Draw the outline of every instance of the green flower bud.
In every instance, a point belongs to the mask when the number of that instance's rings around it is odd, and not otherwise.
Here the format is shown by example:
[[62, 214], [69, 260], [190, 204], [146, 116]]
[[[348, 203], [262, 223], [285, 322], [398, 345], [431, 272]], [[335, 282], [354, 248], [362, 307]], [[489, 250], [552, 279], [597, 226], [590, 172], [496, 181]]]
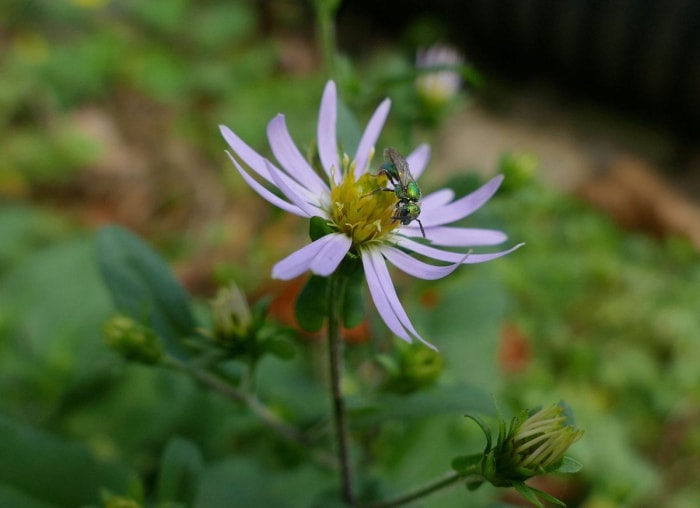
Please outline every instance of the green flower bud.
[[499, 172], [504, 175], [504, 184], [502, 187], [506, 190], [517, 190], [526, 187], [536, 180], [541, 161], [534, 155], [529, 153], [503, 153], [499, 162]]
[[127, 359], [147, 364], [155, 364], [160, 360], [163, 354], [163, 346], [160, 338], [153, 330], [144, 326], [127, 316], [119, 315], [108, 320], [103, 326], [103, 334], [108, 346]]
[[388, 391], [403, 394], [411, 393], [434, 384], [442, 373], [443, 367], [442, 356], [434, 351], [423, 347], [406, 343], [398, 340], [396, 346], [391, 354], [382, 355], [377, 358], [378, 363], [385, 369], [385, 379], [383, 383], [383, 388]]
[[219, 290], [216, 297], [212, 303], [214, 317], [213, 330], [213, 336], [216, 342], [223, 346], [230, 346], [248, 337], [250, 333], [253, 321], [251, 311], [245, 296], [235, 284], [231, 284], [230, 286]]
[[566, 406], [561, 402], [551, 406], [530, 411], [524, 411], [512, 420], [507, 430], [504, 422], [502, 423], [497, 442], [492, 451], [493, 465], [492, 477], [488, 479], [495, 485], [508, 485], [526, 480], [537, 475], [557, 470], [562, 464], [567, 449], [582, 437], [583, 431], [574, 427], [568, 423], [569, 417], [566, 413]]

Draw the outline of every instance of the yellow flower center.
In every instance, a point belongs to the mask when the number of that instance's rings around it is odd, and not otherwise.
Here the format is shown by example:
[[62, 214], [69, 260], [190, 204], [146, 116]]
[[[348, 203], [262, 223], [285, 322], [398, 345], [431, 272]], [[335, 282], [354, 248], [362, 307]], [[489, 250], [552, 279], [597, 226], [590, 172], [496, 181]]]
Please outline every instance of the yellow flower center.
[[355, 161], [350, 162], [347, 156], [343, 159], [343, 180], [338, 184], [331, 182], [330, 209], [328, 210], [331, 225], [351, 238], [354, 247], [384, 238], [401, 223], [392, 219], [397, 201], [395, 193], [381, 190], [387, 188], [387, 177], [382, 175], [363, 174], [356, 182], [355, 175]]

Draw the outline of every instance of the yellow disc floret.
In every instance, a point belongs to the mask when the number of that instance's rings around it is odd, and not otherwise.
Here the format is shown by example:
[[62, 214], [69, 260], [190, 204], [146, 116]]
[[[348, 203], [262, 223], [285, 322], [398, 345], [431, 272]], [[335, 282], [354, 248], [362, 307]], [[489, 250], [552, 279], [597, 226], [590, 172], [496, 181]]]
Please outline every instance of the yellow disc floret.
[[343, 180], [338, 184], [331, 183], [330, 207], [329, 212], [331, 226], [351, 237], [354, 247], [383, 238], [399, 225], [398, 221], [393, 220], [397, 199], [395, 193], [379, 190], [387, 188], [387, 178], [383, 175], [373, 175], [367, 172], [355, 180], [355, 162], [350, 162], [346, 156], [343, 161]]

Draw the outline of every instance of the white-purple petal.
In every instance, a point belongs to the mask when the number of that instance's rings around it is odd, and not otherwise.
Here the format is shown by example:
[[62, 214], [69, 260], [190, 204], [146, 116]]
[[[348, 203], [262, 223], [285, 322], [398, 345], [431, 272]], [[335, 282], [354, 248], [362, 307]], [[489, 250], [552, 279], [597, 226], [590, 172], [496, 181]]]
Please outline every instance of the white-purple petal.
[[[426, 232], [426, 236], [430, 240], [431, 244], [450, 247], [472, 247], [497, 245], [502, 243], [507, 240], [507, 235], [501, 231], [489, 229], [453, 227], [445, 226], [438, 226], [434, 227], [429, 227]], [[420, 230], [411, 223], [411, 226], [406, 226], [401, 229], [402, 234], [409, 227], [416, 230], [411, 236], [416, 237], [420, 234]]]
[[308, 217], [307, 213], [303, 211], [295, 205], [283, 200], [262, 185], [247, 173], [240, 165], [231, 154], [227, 150], [227, 154], [240, 174], [249, 186], [253, 188], [259, 195], [272, 204], [288, 212], [299, 216]]
[[321, 196], [312, 196], [304, 189], [296, 188], [287, 181], [282, 173], [273, 169], [270, 162], [266, 161], [270, 173], [275, 184], [278, 188], [289, 200], [303, 211], [308, 217], [319, 216], [326, 217], [326, 212], [320, 206], [320, 202]]
[[395, 314], [384, 292], [384, 290], [372, 266], [364, 255], [362, 258], [366, 278], [371, 297], [380, 316], [391, 332], [405, 341], [410, 343], [413, 340], [404, 328]]
[[524, 245], [523, 242], [507, 250], [494, 253], [471, 253], [468, 257], [464, 258], [464, 253], [446, 251], [413, 241], [408, 238], [396, 236], [396, 244], [400, 247], [405, 248], [418, 254], [426, 256], [436, 260], [452, 263], [471, 264], [476, 264], [489, 261], [506, 255]]
[[410, 170], [413, 177], [417, 180], [422, 174], [427, 166], [431, 151], [429, 145], [425, 144], [421, 144], [409, 154], [406, 158]]
[[310, 269], [314, 274], [322, 276], [328, 276], [336, 270], [342, 260], [349, 251], [352, 244], [352, 239], [344, 234], [329, 234], [323, 238], [328, 238], [327, 242], [314, 257], [310, 265]]
[[[414, 258], [408, 254], [394, 247], [382, 246], [381, 251], [385, 258], [400, 270], [412, 276], [426, 280], [434, 280], [442, 278], [448, 275], [457, 269], [462, 264], [458, 262], [454, 264], [445, 266], [437, 266], [422, 262]], [[463, 256], [466, 260], [468, 253]]]
[[[325, 86], [321, 102], [317, 127], [317, 138], [319, 157], [324, 170], [327, 174], [329, 179], [334, 178], [336, 183], [340, 183], [341, 179], [341, 171], [338, 154], [336, 131], [337, 119], [337, 91], [334, 81], [329, 81]], [[331, 168], [335, 171], [331, 174]]]
[[[320, 275], [327, 275], [333, 272], [349, 249], [349, 244], [342, 239], [350, 240], [347, 236], [340, 234], [331, 234], [322, 237], [294, 252], [274, 265], [272, 271], [272, 277], [276, 279], [289, 280], [294, 278], [310, 270], [319, 269], [325, 273], [317, 273]], [[336, 259], [338, 260], [330, 270], [331, 266]], [[347, 245], [347, 249], [343, 252], [344, 245]], [[343, 256], [338, 257], [341, 252]]]
[[220, 132], [235, 154], [248, 166], [257, 174], [270, 183], [274, 183], [270, 175], [264, 158], [243, 141], [232, 131], [227, 126], [219, 125]]
[[423, 236], [423, 232], [418, 224], [419, 223], [415, 221], [408, 225], [401, 225], [398, 229], [394, 231], [395, 235], [407, 236], [411, 238], [426, 238], [427, 240], [431, 240], [431, 236], [429, 230], [426, 228], [424, 228], [425, 233], [425, 237]]
[[320, 178], [299, 151], [291, 137], [287, 128], [284, 115], [278, 114], [269, 122], [267, 130], [269, 143], [273, 153], [282, 166], [290, 176], [307, 189], [315, 193], [320, 194], [331, 190]]
[[233, 153], [239, 157], [249, 168], [270, 184], [277, 186], [270, 172], [275, 172], [279, 178], [283, 179], [288, 187], [292, 188], [299, 194], [308, 194], [307, 188], [292, 178], [265, 158], [261, 156], [245, 143], [226, 126], [221, 125], [220, 128], [222, 134], [232, 149]]
[[396, 293], [385, 262], [380, 252], [374, 249], [367, 249], [362, 252], [362, 260], [371, 295], [380, 315], [392, 332], [404, 340], [411, 342], [411, 336], [416, 338], [432, 349], [437, 350], [434, 346], [421, 337], [415, 329], [400, 302]]
[[499, 187], [503, 179], [503, 175], [498, 175], [475, 191], [464, 197], [441, 207], [431, 208], [423, 210], [420, 217], [425, 227], [447, 224], [461, 219], [469, 215], [480, 208], [493, 196]]
[[447, 204], [454, 198], [454, 191], [448, 188], [444, 188], [424, 196], [421, 202], [421, 209], [423, 214], [428, 213], [432, 210]]
[[387, 117], [391, 103], [388, 97], [378, 106], [370, 119], [358, 145], [355, 157], [355, 176], [358, 178], [367, 171], [367, 167], [369, 163], [369, 158], [370, 152], [375, 145], [378, 139]]

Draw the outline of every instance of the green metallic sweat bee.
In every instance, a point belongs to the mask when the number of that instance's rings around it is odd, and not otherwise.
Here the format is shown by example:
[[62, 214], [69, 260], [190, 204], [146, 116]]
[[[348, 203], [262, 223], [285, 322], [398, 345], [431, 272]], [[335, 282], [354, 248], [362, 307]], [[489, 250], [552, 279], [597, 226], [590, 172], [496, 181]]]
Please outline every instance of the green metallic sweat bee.
[[394, 192], [398, 200], [393, 218], [394, 221], [400, 221], [402, 225], [408, 225], [414, 220], [418, 222], [423, 237], [425, 238], [425, 232], [419, 217], [421, 211], [419, 203], [422, 195], [420, 188], [411, 174], [408, 163], [405, 159], [394, 147], [389, 147], [384, 150], [384, 158], [387, 162], [379, 167], [378, 174], [384, 173], [394, 188], [375, 189], [372, 194], [382, 191]]

